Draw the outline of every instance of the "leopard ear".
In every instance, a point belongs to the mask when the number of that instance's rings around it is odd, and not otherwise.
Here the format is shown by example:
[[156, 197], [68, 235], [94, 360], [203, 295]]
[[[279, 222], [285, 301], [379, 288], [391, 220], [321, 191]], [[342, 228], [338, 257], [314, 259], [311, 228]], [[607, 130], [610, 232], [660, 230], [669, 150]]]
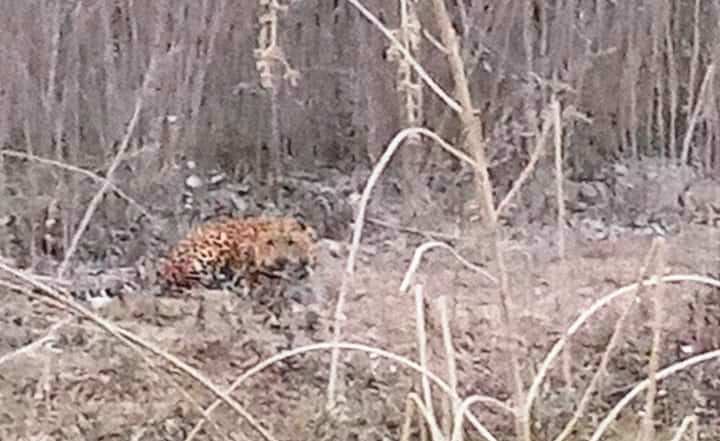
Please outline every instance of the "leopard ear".
[[294, 218], [300, 228], [304, 231], [314, 232], [315, 230], [310, 224], [304, 217], [305, 216], [297, 215]]
[[318, 240], [319, 236], [317, 231], [313, 226], [308, 223], [303, 223], [305, 222], [297, 221], [300, 226], [303, 232], [307, 234], [309, 236], [310, 240], [314, 242]]
[[307, 221], [302, 213], [293, 212], [292, 215], [288, 216], [288, 218], [286, 218], [286, 224], [288, 223], [292, 223], [293, 221], [300, 227], [304, 229], [307, 227]]

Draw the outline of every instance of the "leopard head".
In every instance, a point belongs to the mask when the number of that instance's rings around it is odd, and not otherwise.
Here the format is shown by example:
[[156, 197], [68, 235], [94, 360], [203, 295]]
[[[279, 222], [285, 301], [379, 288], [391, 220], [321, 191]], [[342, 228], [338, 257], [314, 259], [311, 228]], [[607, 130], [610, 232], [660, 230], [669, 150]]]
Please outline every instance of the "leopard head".
[[295, 219], [289, 218], [278, 224], [275, 228], [264, 232], [259, 238], [256, 256], [258, 263], [262, 270], [283, 277], [293, 279], [302, 279], [311, 274], [316, 262], [314, 247], [318, 238], [315, 229]]

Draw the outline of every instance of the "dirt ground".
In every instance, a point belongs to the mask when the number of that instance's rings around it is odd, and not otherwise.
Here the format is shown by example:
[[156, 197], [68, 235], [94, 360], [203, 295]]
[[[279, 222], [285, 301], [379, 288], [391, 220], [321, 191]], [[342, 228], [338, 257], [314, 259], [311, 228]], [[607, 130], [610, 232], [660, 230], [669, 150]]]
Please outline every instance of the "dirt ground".
[[[15, 293], [0, 291], [0, 440], [186, 440], [214, 397], [203, 387], [150, 354], [142, 356], [85, 319], [72, 318], [39, 344], [18, 353], [18, 349], [42, 339], [70, 314]], [[443, 378], [448, 378], [437, 299], [446, 295], [457, 363], [460, 396], [487, 395], [511, 405], [509, 352], [516, 351], [526, 389], [547, 352], [579, 314], [602, 296], [636, 280], [652, 239], [650, 235], [629, 235], [615, 240], [589, 241], [569, 233], [566, 259], [559, 260], [552, 236], [545, 245], [530, 246], [514, 237], [504, 243], [511, 294], [510, 313], [514, 327], [510, 336], [503, 329], [496, 285], [484, 276], [463, 267], [448, 251], [437, 249], [427, 254], [414, 279], [424, 287], [430, 368]], [[320, 244], [318, 269], [308, 286], [292, 291], [280, 310], [219, 292], [195, 292], [185, 299], [134, 295], [109, 303], [99, 314], [185, 361], [223, 389], [254, 364], [282, 350], [329, 340], [347, 249], [343, 242], [326, 239]], [[419, 375], [390, 361], [360, 352], [342, 352], [337, 408], [329, 415], [324, 410], [330, 356], [327, 351], [308, 353], [272, 366], [247, 379], [232, 395], [278, 440], [399, 440], [409, 392], [422, 393]], [[347, 299], [342, 340], [374, 346], [416, 359], [418, 352], [414, 293], [398, 291], [416, 246], [424, 240], [417, 235], [368, 223], [359, 258], [354, 289]], [[619, 317], [632, 300], [628, 295], [600, 311], [579, 331], [549, 374], [532, 415], [536, 440], [551, 440], [567, 422], [597, 367]], [[720, 292], [692, 283], [667, 285], [659, 303], [663, 311], [660, 367], [705, 351], [720, 348]], [[648, 290], [629, 312], [603, 378], [573, 439], [586, 439], [599, 422], [633, 385], [645, 378], [652, 339], [653, 290]], [[720, 360], [698, 364], [660, 382], [655, 415], [658, 439], [664, 439], [686, 416], [697, 415], [702, 439], [720, 439]], [[688, 224], [667, 240], [668, 273], [717, 275], [720, 268], [720, 229]], [[260, 435], [225, 405], [221, 405], [197, 433], [196, 440], [230, 440], [261, 439]], [[472, 407], [475, 414], [500, 440], [511, 439], [512, 418], [500, 408], [479, 404]], [[605, 439], [629, 439], [644, 401], [640, 393]], [[454, 244], [461, 254], [496, 275], [492, 264], [482, 264], [484, 253], [478, 241]], [[434, 390], [438, 414], [442, 414], [441, 392]], [[483, 439], [474, 430], [466, 430], [466, 440]]]

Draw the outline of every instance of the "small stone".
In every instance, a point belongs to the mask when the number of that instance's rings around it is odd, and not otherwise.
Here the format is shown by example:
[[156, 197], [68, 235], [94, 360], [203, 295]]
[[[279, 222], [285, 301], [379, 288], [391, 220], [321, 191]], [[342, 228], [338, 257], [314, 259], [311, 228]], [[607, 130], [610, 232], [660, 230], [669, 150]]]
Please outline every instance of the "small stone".
[[684, 344], [680, 346], [680, 349], [683, 354], [689, 355], [694, 353], [695, 351], [693, 345], [688, 344]]
[[164, 301], [154, 303], [155, 309], [157, 315], [167, 319], [173, 319], [180, 318], [188, 314], [188, 310], [187, 312], [185, 306], [181, 300], [169, 299], [164, 299]]
[[210, 184], [215, 185], [220, 183], [226, 179], [226, 174], [222, 173], [214, 175], [210, 179]]
[[603, 240], [608, 238], [609, 234], [608, 228], [606, 224], [599, 219], [585, 218], [581, 220], [579, 226], [580, 233], [587, 239], [592, 240]]
[[243, 213], [247, 211], [249, 207], [248, 203], [245, 199], [233, 194], [230, 198], [237, 212]]
[[600, 197], [600, 193], [597, 188], [590, 183], [584, 182], [580, 184], [579, 193], [579, 197], [587, 201], [593, 201]]
[[192, 189], [196, 189], [202, 186], [203, 184], [203, 180], [199, 177], [196, 175], [192, 175], [187, 178], [185, 182], [186, 186]]
[[195, 169], [197, 165], [195, 161], [188, 161], [186, 164], [187, 168], [191, 170]]
[[641, 212], [642, 213], [638, 213], [632, 221], [632, 226], [638, 228], [640, 228], [648, 226], [650, 222], [649, 220], [649, 216], [647, 213]]
[[242, 195], [249, 193], [250, 189], [251, 188], [249, 184], [243, 183], [241, 184], [231, 184], [227, 186], [227, 189]]
[[7, 216], [0, 217], [0, 226], [4, 226], [5, 227], [9, 226], [14, 223], [15, 219], [16, 218], [12, 215], [5, 215]]
[[332, 257], [340, 257], [344, 255], [345, 248], [345, 244], [338, 241], [327, 239], [323, 239], [319, 241], [321, 245], [326, 248]]
[[623, 176], [630, 174], [630, 170], [627, 166], [623, 164], [615, 163], [612, 168], [614, 172], [618, 175]]

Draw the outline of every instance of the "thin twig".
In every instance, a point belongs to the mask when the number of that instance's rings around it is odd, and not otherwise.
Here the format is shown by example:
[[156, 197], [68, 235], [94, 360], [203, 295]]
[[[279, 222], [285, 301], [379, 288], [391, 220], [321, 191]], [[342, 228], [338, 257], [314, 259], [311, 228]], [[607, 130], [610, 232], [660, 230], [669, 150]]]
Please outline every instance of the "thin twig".
[[109, 188], [118, 194], [118, 196], [137, 208], [144, 216], [151, 220], [155, 220], [154, 216], [139, 203], [129, 196], [121, 189], [107, 179], [86, 169], [54, 160], [26, 153], [9, 150], [0, 150], [0, 155], [22, 158], [68, 170], [89, 177], [95, 181], [101, 183], [109, 182]]
[[600, 310], [619, 297], [637, 292], [641, 287], [652, 286], [662, 283], [693, 282], [720, 288], [720, 280], [696, 274], [679, 274], [665, 276], [660, 278], [652, 277], [620, 288], [602, 297], [585, 310], [579, 316], [568, 328], [563, 335], [550, 350], [538, 369], [523, 405], [525, 414], [529, 414], [535, 398], [538, 396], [540, 387], [548, 373], [551, 366], [570, 338], [577, 333], [584, 324]]
[[439, 433], [437, 419], [435, 415], [430, 381], [426, 372], [429, 372], [428, 363], [427, 337], [426, 334], [426, 324], [424, 312], [424, 305], [423, 286], [420, 284], [415, 284], [415, 306], [416, 328], [416, 333], [418, 349], [418, 358], [422, 368], [421, 379], [422, 395], [423, 401], [427, 409], [426, 419], [431, 428], [433, 435], [433, 439], [442, 439], [442, 437], [435, 436]]
[[379, 219], [370, 217], [368, 217], [367, 222], [388, 228], [397, 230], [403, 232], [419, 235], [431, 239], [440, 239], [452, 241], [456, 241], [460, 239], [460, 236], [447, 234], [439, 232], [423, 230], [411, 227], [403, 226]]
[[623, 409], [640, 393], [649, 387], [652, 381], [657, 382], [685, 369], [688, 369], [700, 363], [716, 359], [720, 359], [720, 349], [699, 354], [667, 367], [657, 372], [653, 379], [649, 378], [645, 379], [637, 385], [617, 403], [604, 419], [600, 423], [590, 439], [590, 441], [599, 441], [612, 423], [618, 416]]
[[[250, 425], [256, 431], [268, 441], [277, 441], [271, 434], [262, 427], [257, 420], [234, 399], [228, 394], [223, 392], [205, 376], [197, 370], [170, 353], [132, 333], [123, 329], [94, 313], [81, 304], [75, 301], [68, 295], [64, 295], [53, 288], [15, 269], [0, 262], [0, 269], [22, 280], [43, 291], [47, 295], [37, 295], [26, 289], [20, 289], [24, 294], [55, 306], [59, 303], [62, 308], [72, 311], [88, 319], [132, 350], [145, 359], [142, 349], [150, 352], [163, 359], [199, 383], [232, 408], [236, 413], [244, 418]], [[0, 280], [0, 285], [11, 285]]]
[[347, 0], [354, 7], [367, 19], [376, 27], [377, 27], [384, 36], [394, 44], [397, 50], [401, 52], [408, 62], [416, 71], [418, 75], [430, 88], [434, 92], [451, 108], [458, 113], [462, 112], [462, 107], [446, 92], [437, 84], [411, 54], [385, 25], [357, 0]]
[[[621, 312], [619, 317], [616, 321], [613, 331], [600, 359], [600, 362], [597, 367], [579, 402], [576, 406], [574, 413], [561, 432], [553, 441], [563, 441], [569, 437], [574, 433], [577, 424], [583, 416], [588, 405], [595, 394], [598, 385], [603, 375], [607, 372], [607, 368], [612, 354], [621, 340], [622, 336], [621, 332], [634, 306], [634, 302], [628, 302]], [[657, 242], [653, 241], [650, 248], [646, 254], [642, 264], [637, 271], [637, 275], [636, 279], [638, 283], [645, 279], [653, 259], [657, 252]], [[635, 296], [640, 296], [645, 286], [641, 284]]]
[[708, 67], [699, 91], [697, 100], [695, 104], [691, 115], [688, 122], [688, 127], [683, 142], [681, 157], [681, 163], [686, 165], [689, 158], [691, 143], [695, 127], [699, 119], [700, 114], [703, 109], [706, 98], [706, 92], [714, 77], [715, 65], [711, 63]]
[[[122, 157], [129, 145], [130, 138], [138, 122], [141, 111], [144, 105], [145, 98], [149, 94], [151, 82], [155, 79], [155, 73], [160, 63], [156, 57], [152, 57], [144, 78], [143, 83], [137, 95], [133, 114], [127, 127], [124, 136], [113, 161], [107, 171], [107, 178], [103, 183], [101, 187], [90, 202], [77, 229], [74, 234], [63, 260], [57, 271], [58, 277], [63, 277], [67, 269], [69, 263], [76, 250], [83, 235], [89, 225], [91, 219], [104, 195], [110, 186], [110, 182], [113, 174], [120, 164]], [[162, 57], [167, 60], [179, 52], [179, 47], [174, 47]]]
[[[440, 320], [447, 363], [448, 375], [448, 384], [453, 392], [451, 395], [452, 410], [452, 415], [462, 414], [462, 401], [452, 398], [454, 396], [458, 396], [458, 382], [456, 354], [452, 339], [452, 333], [450, 327], [450, 321], [447, 303], [447, 296], [443, 295], [438, 299], [438, 303], [440, 315]], [[462, 441], [462, 431], [453, 441]], [[451, 438], [450, 433], [447, 438]]]
[[493, 276], [481, 267], [468, 261], [452, 247], [444, 242], [434, 241], [423, 243], [423, 244], [416, 248], [413, 257], [399, 289], [400, 293], [405, 292], [409, 289], [415, 275], [425, 253], [434, 248], [442, 248], [447, 250], [467, 268], [483, 276], [496, 285], [500, 282]]
[[[550, 130], [553, 126], [553, 120], [548, 116], [543, 124], [541, 133], [534, 148], [528, 165], [523, 169], [520, 175], [513, 183], [513, 185], [496, 209], [498, 216], [502, 214], [504, 210], [510, 203], [522, 186], [532, 174], [538, 161], [540, 160], [545, 150], [546, 143]], [[552, 102], [550, 106], [554, 106]]]
[[[435, 133], [425, 128], [408, 128], [401, 131], [393, 138], [385, 151], [373, 169], [361, 196], [356, 217], [353, 228], [352, 240], [343, 274], [334, 316], [334, 326], [333, 341], [340, 341], [342, 334], [342, 328], [345, 304], [345, 300], [350, 290], [354, 285], [354, 271], [366, 216], [367, 207], [373, 188], [398, 148], [408, 138], [419, 135], [423, 135], [430, 138], [436, 142], [444, 149], [457, 158], [475, 166], [475, 162], [469, 157], [445, 141]], [[339, 350], [332, 351], [327, 394], [327, 407], [333, 409], [335, 402], [335, 391], [338, 373], [339, 357]]]
[[[288, 358], [315, 351], [340, 349], [345, 350], [359, 351], [385, 358], [409, 368], [419, 373], [426, 372], [427, 377], [444, 392], [454, 398], [452, 389], [438, 376], [431, 371], [426, 371], [417, 363], [407, 358], [385, 350], [361, 344], [344, 342], [322, 342], [308, 345], [288, 350], [270, 357], [257, 364], [237, 378], [225, 392], [229, 396], [246, 380], [272, 365]], [[511, 415], [515, 415], [515, 410], [500, 400], [482, 395], [478, 400]], [[463, 412], [473, 427], [481, 434], [490, 434], [471, 412], [466, 408]], [[206, 414], [210, 413], [220, 405], [221, 401], [217, 400], [206, 409]], [[484, 436], [489, 440], [495, 440], [494, 436]], [[199, 430], [197, 425], [193, 431]]]
[[42, 337], [30, 343], [4, 355], [0, 356], [0, 365], [10, 361], [16, 357], [33, 351], [43, 345], [47, 342], [55, 338], [55, 333], [62, 327], [71, 322], [74, 317], [67, 317], [63, 320], [52, 325], [45, 333]]

